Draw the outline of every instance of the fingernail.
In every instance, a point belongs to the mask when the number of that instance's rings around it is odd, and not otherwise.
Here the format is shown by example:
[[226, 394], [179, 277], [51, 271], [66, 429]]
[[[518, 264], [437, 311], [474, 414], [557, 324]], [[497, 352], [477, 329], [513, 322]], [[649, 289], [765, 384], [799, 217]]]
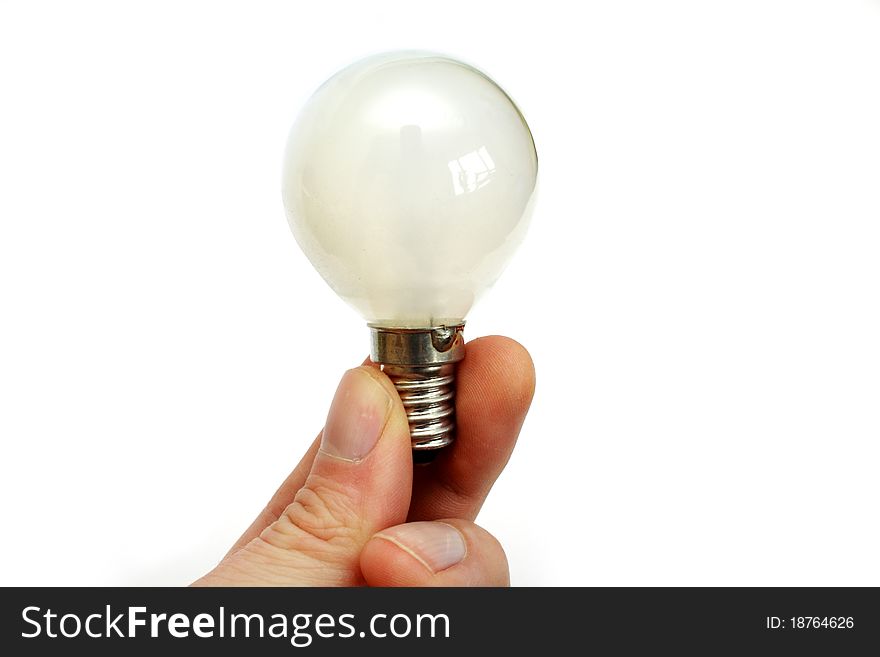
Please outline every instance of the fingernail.
[[375, 445], [386, 423], [391, 407], [391, 399], [383, 386], [370, 374], [359, 368], [346, 371], [338, 387], [331, 405], [322, 438], [321, 450], [329, 455], [351, 461], [359, 461], [366, 457]]
[[440, 522], [412, 522], [387, 529], [376, 535], [393, 543], [420, 561], [431, 571], [435, 573], [444, 570], [461, 562], [466, 555], [467, 551], [465, 540], [459, 531], [450, 525]]

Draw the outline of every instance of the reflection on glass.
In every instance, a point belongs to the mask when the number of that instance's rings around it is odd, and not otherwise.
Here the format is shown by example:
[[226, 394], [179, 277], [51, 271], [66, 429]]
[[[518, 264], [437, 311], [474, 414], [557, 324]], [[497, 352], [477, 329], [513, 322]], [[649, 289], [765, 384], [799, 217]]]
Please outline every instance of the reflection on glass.
[[475, 191], [488, 184], [495, 169], [495, 164], [485, 147], [483, 146], [447, 163], [451, 173], [454, 192], [456, 196]]

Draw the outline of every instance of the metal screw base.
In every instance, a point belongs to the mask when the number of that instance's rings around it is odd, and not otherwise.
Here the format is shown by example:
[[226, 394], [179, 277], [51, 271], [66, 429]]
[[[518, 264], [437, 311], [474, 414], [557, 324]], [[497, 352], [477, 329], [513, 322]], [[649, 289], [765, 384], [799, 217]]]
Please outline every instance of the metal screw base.
[[454, 441], [455, 415], [454, 396], [455, 362], [423, 367], [409, 366], [384, 365], [383, 369], [393, 382], [404, 405], [409, 423], [413, 450], [433, 450], [447, 446]]
[[414, 459], [420, 463], [430, 462], [439, 449], [453, 443], [455, 435], [455, 377], [456, 363], [464, 357], [463, 324], [449, 327], [444, 326], [421, 329], [407, 329], [370, 325], [372, 340], [371, 359], [381, 364], [400, 394], [409, 421]]

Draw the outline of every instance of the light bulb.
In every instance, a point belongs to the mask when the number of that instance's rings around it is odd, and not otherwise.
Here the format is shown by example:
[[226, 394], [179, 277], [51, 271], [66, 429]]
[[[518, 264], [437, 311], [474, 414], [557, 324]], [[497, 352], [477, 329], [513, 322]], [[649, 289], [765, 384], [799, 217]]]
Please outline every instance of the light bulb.
[[538, 164], [534, 143], [527, 123], [509, 96], [483, 72], [446, 56], [419, 52], [397, 52], [374, 56], [352, 64], [326, 81], [305, 105], [290, 132], [283, 162], [283, 200], [290, 226], [302, 250], [334, 291], [362, 314], [371, 328], [373, 362], [380, 363], [399, 391], [409, 418], [414, 456], [423, 461], [454, 440], [454, 367], [464, 356], [463, 324], [474, 301], [496, 280], [525, 233], [535, 193]]

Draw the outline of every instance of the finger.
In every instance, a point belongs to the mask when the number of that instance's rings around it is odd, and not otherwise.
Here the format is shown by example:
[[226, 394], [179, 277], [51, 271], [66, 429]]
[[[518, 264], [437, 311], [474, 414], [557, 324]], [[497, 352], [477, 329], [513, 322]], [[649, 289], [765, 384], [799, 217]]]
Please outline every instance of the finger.
[[[277, 490], [261, 512], [248, 528], [239, 538], [225, 556], [231, 555], [261, 533], [268, 526], [277, 519], [290, 502], [292, 502], [295, 494], [304, 484], [320, 445], [322, 435], [320, 432], [299, 463]], [[368, 356], [362, 364], [364, 366], [375, 366]]]
[[457, 440], [428, 465], [415, 468], [409, 520], [432, 520], [445, 517], [454, 517], [472, 520], [476, 517], [489, 491], [510, 457], [534, 394], [535, 384], [534, 366], [526, 349], [512, 339], [498, 336], [475, 339], [467, 344], [465, 357], [459, 366], [457, 378], [456, 414]]
[[273, 523], [217, 567], [210, 581], [235, 580], [235, 573], [258, 570], [264, 579], [275, 584], [352, 585], [362, 583], [357, 562], [363, 546], [378, 529], [403, 522], [410, 502], [412, 465], [408, 425], [402, 404], [387, 376], [374, 368], [362, 366], [346, 372], [337, 390], [310, 471], [290, 502]]
[[485, 530], [473, 523], [456, 519], [449, 519], [441, 521], [408, 523], [382, 530], [368, 542], [361, 553], [360, 566], [366, 583], [372, 586], [409, 586], [432, 587], [467, 586], [509, 586], [509, 573], [507, 559], [499, 542]]

